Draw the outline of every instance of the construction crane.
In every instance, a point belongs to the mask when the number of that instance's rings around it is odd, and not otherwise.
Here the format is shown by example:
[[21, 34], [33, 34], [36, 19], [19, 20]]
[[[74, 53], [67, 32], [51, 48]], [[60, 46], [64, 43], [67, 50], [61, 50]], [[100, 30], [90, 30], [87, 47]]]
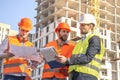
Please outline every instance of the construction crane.
[[[91, 0], [91, 15], [92, 13], [95, 17], [97, 21], [96, 27], [94, 28], [95, 30], [94, 31], [96, 31], [97, 28], [101, 27], [100, 26], [100, 9], [99, 11], [100, 7], [100, 0]], [[96, 33], [98, 32], [96, 32], [94, 32]]]
[[[91, 8], [91, 12], [90, 10], [91, 14], [93, 14], [95, 16], [97, 23], [94, 29], [94, 33], [99, 33], [95, 30], [98, 29], [100, 26], [100, 9], [99, 11], [100, 7], [100, 0], [90, 0], [92, 1], [87, 0], [81, 3], [85, 3], [90, 2], [91, 6], [90, 4]], [[82, 38], [79, 37], [77, 36], [71, 39], [69, 39], [73, 41], [77, 41]]]

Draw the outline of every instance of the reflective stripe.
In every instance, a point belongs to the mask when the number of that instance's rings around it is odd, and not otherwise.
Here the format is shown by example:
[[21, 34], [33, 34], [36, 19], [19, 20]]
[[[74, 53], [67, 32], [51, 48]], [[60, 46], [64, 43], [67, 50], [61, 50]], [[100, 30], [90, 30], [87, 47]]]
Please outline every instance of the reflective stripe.
[[[99, 68], [98, 68], [95, 66], [90, 64], [86, 64], [85, 66], [92, 69], [97, 70], [95, 71], [99, 72]], [[101, 60], [96, 58], [95, 56], [94, 58], [92, 59], [100, 64]]]
[[101, 60], [94, 57], [93, 60], [94, 60], [99, 63], [101, 63]]
[[88, 64], [84, 66], [95, 70], [98, 72], [99, 72], [99, 68], [96, 67], [96, 66], [89, 64]]
[[43, 72], [53, 72], [55, 70], [51, 69], [44, 69]]
[[44, 69], [43, 72], [61, 72], [59, 70], [53, 69]]
[[[56, 69], [44, 69], [43, 72], [60, 72], [60, 70]], [[61, 70], [65, 70], [67, 69], [63, 69]]]
[[22, 63], [16, 63], [12, 64], [6, 64], [5, 63], [4, 68], [10, 67], [13, 67], [22, 65]]

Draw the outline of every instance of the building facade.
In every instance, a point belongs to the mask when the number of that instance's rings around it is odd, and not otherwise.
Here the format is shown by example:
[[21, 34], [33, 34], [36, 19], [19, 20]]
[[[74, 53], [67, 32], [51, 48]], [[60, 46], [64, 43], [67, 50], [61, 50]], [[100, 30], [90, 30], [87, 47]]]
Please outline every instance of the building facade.
[[6, 37], [9, 35], [12, 36], [17, 34], [17, 31], [13, 30], [10, 29], [10, 25], [9, 24], [1, 23], [0, 24], [0, 45], [2, 40], [3, 41], [5, 38]]
[[10, 30], [10, 25], [2, 23], [0, 23], [0, 44], [1, 42], [1, 41], [5, 39], [5, 37], [9, 34]]

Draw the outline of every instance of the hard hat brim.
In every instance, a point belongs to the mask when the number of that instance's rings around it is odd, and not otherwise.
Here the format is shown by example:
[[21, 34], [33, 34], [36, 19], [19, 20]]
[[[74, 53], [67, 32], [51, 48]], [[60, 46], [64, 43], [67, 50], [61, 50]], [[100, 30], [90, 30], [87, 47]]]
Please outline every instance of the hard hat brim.
[[55, 31], [56, 32], [61, 29], [67, 30], [67, 31], [71, 32], [71, 30], [70, 29], [62, 28], [56, 28]]
[[28, 28], [23, 26], [19, 26], [19, 28], [24, 30], [28, 31], [32, 30], [32, 28]]

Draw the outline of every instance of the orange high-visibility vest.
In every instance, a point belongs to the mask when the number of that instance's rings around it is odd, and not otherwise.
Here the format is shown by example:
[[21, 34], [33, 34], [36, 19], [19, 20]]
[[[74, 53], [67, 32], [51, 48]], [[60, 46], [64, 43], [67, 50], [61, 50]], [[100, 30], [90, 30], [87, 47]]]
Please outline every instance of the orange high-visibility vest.
[[[10, 57], [12, 58], [6, 59], [4, 61], [4, 68], [3, 72], [4, 74], [17, 73], [24, 73], [29, 76], [31, 76], [31, 71], [29, 67], [28, 69], [28, 63], [26, 59], [22, 58], [18, 58], [12, 57], [14, 58]], [[16, 36], [9, 36], [8, 39], [9, 44], [10, 44], [18, 46], [22, 46], [21, 42], [19, 40]], [[33, 46], [33, 44], [31, 42], [27, 41], [23, 44], [26, 46]], [[8, 49], [9, 51], [9, 48]]]
[[[58, 78], [66, 78], [68, 75], [68, 66], [62, 67], [64, 68], [60, 67], [62, 68], [51, 69], [49, 65], [47, 64], [45, 64], [44, 66], [43, 75], [42, 73], [42, 78], [52, 78], [54, 76]], [[58, 53], [59, 54], [64, 55], [66, 57], [71, 57], [72, 55], [72, 51], [75, 45], [76, 44], [71, 43], [67, 42], [69, 43], [66, 43], [59, 49], [57, 42], [55, 40], [51, 42], [49, 42], [46, 46], [46, 47], [53, 46], [56, 50]], [[50, 55], [49, 53], [48, 55]]]

